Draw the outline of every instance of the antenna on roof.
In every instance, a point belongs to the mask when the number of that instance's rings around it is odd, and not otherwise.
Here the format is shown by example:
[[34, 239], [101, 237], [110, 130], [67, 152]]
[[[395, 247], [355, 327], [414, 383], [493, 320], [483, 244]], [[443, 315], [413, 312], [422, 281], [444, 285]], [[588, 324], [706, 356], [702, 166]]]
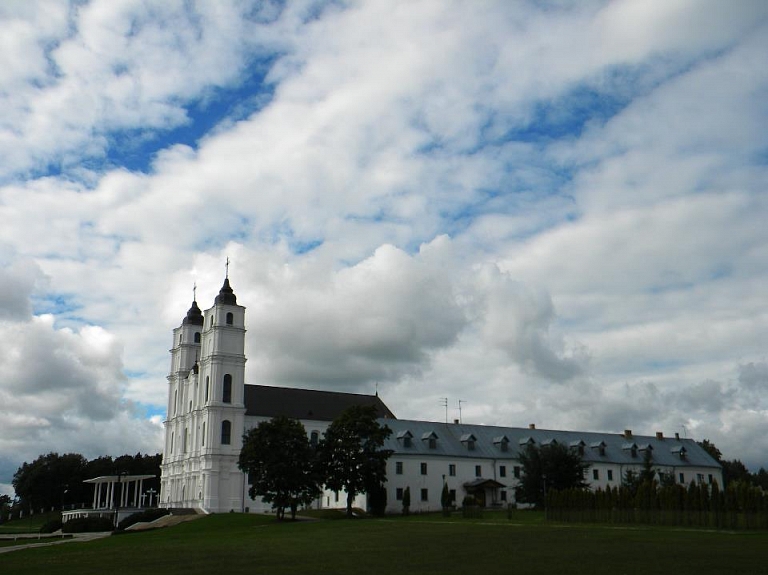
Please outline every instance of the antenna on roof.
[[462, 403], [466, 403], [466, 401], [464, 400], [459, 399], [458, 402], [459, 419], [459, 423], [462, 423]]
[[445, 421], [446, 425], [448, 422], [448, 398], [446, 397], [444, 398], [440, 398], [440, 403], [444, 406], [445, 410]]

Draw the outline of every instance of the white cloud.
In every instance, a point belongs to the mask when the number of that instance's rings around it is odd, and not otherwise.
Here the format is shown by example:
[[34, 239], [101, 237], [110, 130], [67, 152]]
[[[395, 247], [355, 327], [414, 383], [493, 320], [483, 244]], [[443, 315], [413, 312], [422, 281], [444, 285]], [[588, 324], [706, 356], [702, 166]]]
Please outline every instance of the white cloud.
[[232, 257], [232, 284], [248, 312], [248, 381], [371, 392], [375, 385], [400, 416], [444, 418], [440, 397], [449, 397], [451, 419], [461, 398], [466, 421], [644, 432], [680, 430], [715, 441], [728, 456], [762, 465], [759, 442], [745, 443], [767, 420], [759, 395], [763, 385], [768, 239], [765, 234], [766, 3], [628, 1], [538, 5], [511, 2], [377, 1], [334, 3], [165, 2], [93, 1], [86, 3], [4, 3], [0, 8], [5, 33], [0, 41], [0, 262], [0, 327], [8, 340], [0, 424], [2, 452], [33, 457], [44, 450], [133, 451], [159, 446], [159, 421], [146, 419], [139, 406], [164, 407], [170, 333], [189, 307], [193, 281], [202, 307], [210, 303], [222, 281], [224, 257]]

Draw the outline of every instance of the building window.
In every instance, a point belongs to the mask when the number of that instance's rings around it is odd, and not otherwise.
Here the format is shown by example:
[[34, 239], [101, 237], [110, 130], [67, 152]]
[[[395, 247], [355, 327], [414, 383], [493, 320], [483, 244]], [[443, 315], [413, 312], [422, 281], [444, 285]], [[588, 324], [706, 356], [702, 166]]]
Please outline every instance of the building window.
[[702, 474], [697, 474], [697, 483], [702, 484], [704, 483], [704, 475]]
[[502, 490], [501, 489], [500, 494], [501, 501], [507, 501], [507, 494], [506, 490]]
[[455, 476], [456, 474], [456, 465], [454, 464], [449, 464], [449, 476]]
[[233, 314], [230, 312], [229, 311], [226, 315], [226, 324], [228, 325], [232, 325], [233, 323]]
[[607, 470], [607, 477], [608, 481], [612, 481], [613, 479], [613, 471], [611, 470]]
[[430, 449], [436, 449], [436, 438], [432, 437], [431, 436], [428, 440], [428, 445]]
[[501, 465], [499, 468], [499, 473], [500, 477], [506, 477], [506, 467], [505, 465]]
[[316, 447], [318, 443], [319, 439], [319, 435], [317, 431], [312, 431], [310, 435], [310, 443], [312, 447]]
[[223, 384], [222, 399], [223, 403], [231, 403], [232, 399], [232, 377], [229, 373], [224, 375]]
[[184, 432], [183, 441], [182, 452], [186, 453], [187, 452], [188, 444], [188, 429], [185, 428]]
[[399, 461], [395, 463], [395, 472], [398, 476], [403, 474], [403, 462]]
[[428, 501], [428, 489], [424, 488], [422, 488], [421, 491], [421, 501], [426, 502]]
[[713, 483], [713, 476], [712, 474], [708, 474], [708, 483], [711, 484]]
[[221, 445], [229, 445], [231, 441], [231, 422], [228, 420], [223, 420], [221, 427]]
[[456, 501], [456, 491], [455, 489], [451, 489], [449, 492], [449, 498], [452, 503], [455, 503]]
[[427, 464], [426, 462], [422, 462], [420, 465], [420, 474], [423, 475], [427, 475]]
[[410, 436], [404, 436], [403, 439], [403, 446], [406, 447], [411, 447], [412, 443], [411, 438]]
[[679, 483], [681, 484], [685, 484], [685, 480], [684, 473], [679, 473]]
[[404, 492], [403, 488], [396, 488], [396, 500], [398, 501], [402, 501]]
[[202, 427], [202, 446], [205, 446], [206, 428], [206, 424], [207, 423], [203, 422]]
[[513, 471], [514, 477], [518, 479], [520, 478], [521, 471], [521, 467], [519, 466], [514, 466]]
[[593, 480], [599, 480], [599, 471], [598, 469], [594, 469], [592, 470]]
[[475, 476], [477, 477], [481, 477], [482, 475], [482, 466], [480, 465], [476, 465], [475, 468]]
[[195, 332], [194, 337], [194, 343], [200, 343], [201, 341], [201, 336], [200, 332]]

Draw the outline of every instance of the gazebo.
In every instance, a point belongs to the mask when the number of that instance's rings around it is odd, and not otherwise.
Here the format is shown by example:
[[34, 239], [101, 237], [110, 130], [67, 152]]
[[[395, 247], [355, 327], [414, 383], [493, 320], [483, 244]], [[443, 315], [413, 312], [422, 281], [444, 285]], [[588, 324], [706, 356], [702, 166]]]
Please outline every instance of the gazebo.
[[[153, 489], [143, 492], [143, 480], [155, 478], [155, 475], [139, 475], [117, 474], [88, 479], [83, 481], [94, 486], [93, 502], [91, 508], [62, 511], [62, 522], [65, 523], [72, 519], [84, 517], [101, 517], [112, 518], [115, 526], [124, 518], [141, 511], [147, 507], [152, 507], [156, 491]], [[147, 506], [145, 504], [147, 496], [149, 497]]]

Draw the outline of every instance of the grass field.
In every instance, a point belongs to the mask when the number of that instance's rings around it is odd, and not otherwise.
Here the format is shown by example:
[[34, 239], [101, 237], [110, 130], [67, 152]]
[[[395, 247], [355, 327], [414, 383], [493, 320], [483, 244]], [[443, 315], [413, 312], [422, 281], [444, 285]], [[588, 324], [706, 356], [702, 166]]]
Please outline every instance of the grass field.
[[38, 532], [43, 525], [49, 521], [57, 519], [61, 519], [61, 512], [49, 512], [51, 513], [38, 514], [24, 518], [11, 521], [6, 523], [0, 524], [0, 535], [6, 534]]
[[271, 573], [386, 574], [575, 574], [602, 575], [662, 573], [689, 574], [768, 573], [768, 533], [687, 531], [665, 528], [619, 528], [545, 524], [536, 513], [519, 513], [511, 522], [501, 515], [490, 515], [481, 520], [443, 519], [440, 515], [403, 518], [278, 523], [271, 517], [234, 514], [215, 515], [167, 529], [121, 535], [87, 543], [68, 543], [56, 546], [16, 551], [0, 556], [0, 570], [4, 573], [83, 575], [109, 573], [134, 575], [168, 573], [219, 575]]

